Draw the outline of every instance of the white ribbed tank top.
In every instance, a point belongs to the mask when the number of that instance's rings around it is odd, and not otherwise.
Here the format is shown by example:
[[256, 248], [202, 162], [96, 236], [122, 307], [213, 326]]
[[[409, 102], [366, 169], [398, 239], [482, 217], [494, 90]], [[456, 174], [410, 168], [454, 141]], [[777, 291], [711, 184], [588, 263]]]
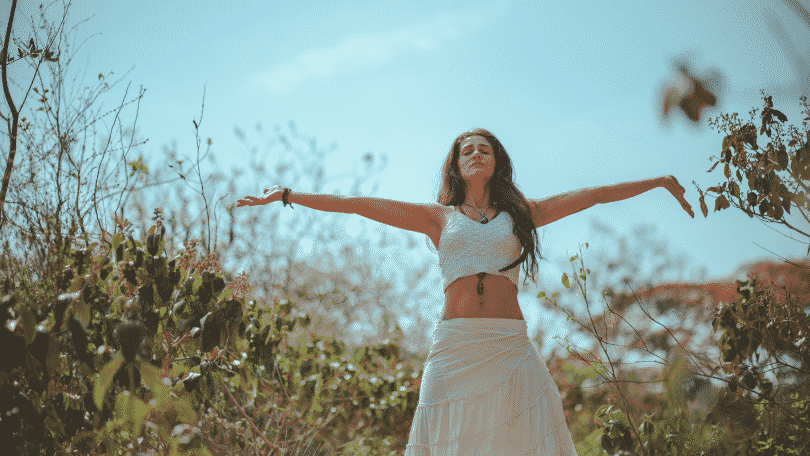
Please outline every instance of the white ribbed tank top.
[[509, 278], [517, 287], [520, 264], [503, 272], [498, 271], [509, 265], [519, 257], [521, 252], [521, 244], [513, 232], [513, 222], [507, 211], [502, 211], [493, 219], [486, 224], [476, 222], [454, 209], [448, 218], [440, 237], [438, 252], [440, 269], [443, 277], [444, 291], [456, 279], [481, 272], [502, 275]]

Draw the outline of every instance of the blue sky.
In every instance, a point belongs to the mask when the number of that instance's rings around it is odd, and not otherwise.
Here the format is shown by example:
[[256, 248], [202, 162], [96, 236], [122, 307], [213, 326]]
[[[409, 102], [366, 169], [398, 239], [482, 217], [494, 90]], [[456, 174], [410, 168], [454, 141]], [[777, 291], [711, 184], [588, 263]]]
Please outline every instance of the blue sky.
[[[703, 266], [708, 279], [728, 277], [742, 262], [775, 257], [752, 242], [788, 258], [802, 258], [802, 246], [735, 210], [701, 216], [694, 181], [704, 189], [723, 180], [721, 168], [707, 175], [710, 155], [719, 153], [722, 135], [709, 129], [704, 119], [725, 112], [740, 112], [745, 120], [751, 107], [761, 107], [760, 88], [773, 92], [776, 106], [798, 125], [800, 77], [784, 45], [787, 40], [800, 50], [810, 49], [810, 30], [784, 1], [699, 1], [435, 2], [348, 1], [332, 2], [110, 0], [74, 2], [73, 19], [95, 16], [81, 29], [86, 36], [98, 32], [82, 46], [77, 63], [91, 75], [113, 71], [127, 82], [147, 88], [139, 118], [142, 136], [148, 137], [147, 155], [176, 140], [181, 152], [191, 154], [194, 140], [191, 120], [199, 117], [203, 86], [206, 91], [203, 135], [213, 138], [218, 163], [240, 164], [241, 148], [233, 128], [251, 129], [257, 122], [270, 126], [294, 121], [300, 130], [326, 144], [337, 142], [342, 160], [355, 161], [368, 151], [387, 155], [390, 165], [380, 177], [377, 196], [415, 202], [434, 201], [442, 161], [455, 135], [479, 125], [495, 133], [513, 158], [518, 185], [529, 198], [540, 198], [571, 190], [672, 174], [679, 179], [697, 216], [692, 220], [663, 188], [629, 200], [594, 207], [539, 230], [544, 254], [551, 262], [542, 266], [543, 279], [556, 283], [580, 243], [595, 242], [589, 223], [593, 218], [625, 235], [641, 224], [653, 224], [673, 254], [687, 254], [694, 277]], [[699, 77], [715, 67], [726, 76], [720, 107], [707, 111], [698, 128], [677, 114], [668, 126], [659, 119], [660, 87], [675, 76], [672, 60], [686, 57]], [[18, 15], [34, 9], [40, 2], [21, 0]], [[11, 2], [3, 0], [4, 17]]]

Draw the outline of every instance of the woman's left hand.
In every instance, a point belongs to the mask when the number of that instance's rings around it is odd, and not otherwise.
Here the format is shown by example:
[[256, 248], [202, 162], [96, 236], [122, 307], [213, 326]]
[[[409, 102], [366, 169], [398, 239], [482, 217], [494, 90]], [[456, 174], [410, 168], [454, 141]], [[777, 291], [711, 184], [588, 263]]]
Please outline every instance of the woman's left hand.
[[685, 189], [680, 185], [675, 177], [671, 175], [663, 177], [664, 182], [662, 186], [668, 190], [680, 203], [683, 208], [690, 216], [690, 217], [694, 218], [694, 213], [690, 204], [684, 199]]

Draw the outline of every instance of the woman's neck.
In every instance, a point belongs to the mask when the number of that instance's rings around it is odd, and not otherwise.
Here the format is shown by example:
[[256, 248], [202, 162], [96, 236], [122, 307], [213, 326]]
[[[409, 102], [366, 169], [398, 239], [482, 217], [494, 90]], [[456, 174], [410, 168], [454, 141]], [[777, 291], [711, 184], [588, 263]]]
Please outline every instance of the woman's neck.
[[478, 182], [469, 182], [467, 183], [465, 203], [479, 209], [485, 209], [490, 207], [490, 198], [488, 185], [487, 185], [480, 181]]

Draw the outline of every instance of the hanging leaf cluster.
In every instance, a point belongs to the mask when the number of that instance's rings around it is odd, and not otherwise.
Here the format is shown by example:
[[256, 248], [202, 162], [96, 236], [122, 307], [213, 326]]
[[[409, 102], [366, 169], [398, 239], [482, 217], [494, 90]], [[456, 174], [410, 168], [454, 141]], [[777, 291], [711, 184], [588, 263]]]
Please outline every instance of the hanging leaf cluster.
[[[760, 114], [759, 129], [753, 121], [757, 109], [751, 111], [751, 121], [744, 123], [738, 119], [736, 113], [732, 115], [724, 114], [709, 122], [713, 128], [727, 133], [723, 138], [720, 157], [713, 157], [715, 161], [708, 172], [712, 172], [718, 165], [723, 165], [723, 174], [726, 180], [703, 191], [699, 187], [701, 212], [708, 217], [708, 206], [705, 201], [706, 194], [711, 193], [715, 195], [714, 212], [736, 206], [750, 217], [756, 216], [768, 221], [788, 224], [784, 214], [790, 214], [793, 207], [804, 213], [810, 209], [810, 200], [807, 196], [807, 184], [810, 179], [810, 129], [806, 129], [810, 114], [810, 110], [805, 97], [801, 98], [805, 110], [804, 131], [792, 126], [784, 127], [787, 116], [773, 107], [772, 97], [763, 95], [764, 106]], [[763, 146], [759, 143], [761, 135], [768, 138], [767, 144]]]

